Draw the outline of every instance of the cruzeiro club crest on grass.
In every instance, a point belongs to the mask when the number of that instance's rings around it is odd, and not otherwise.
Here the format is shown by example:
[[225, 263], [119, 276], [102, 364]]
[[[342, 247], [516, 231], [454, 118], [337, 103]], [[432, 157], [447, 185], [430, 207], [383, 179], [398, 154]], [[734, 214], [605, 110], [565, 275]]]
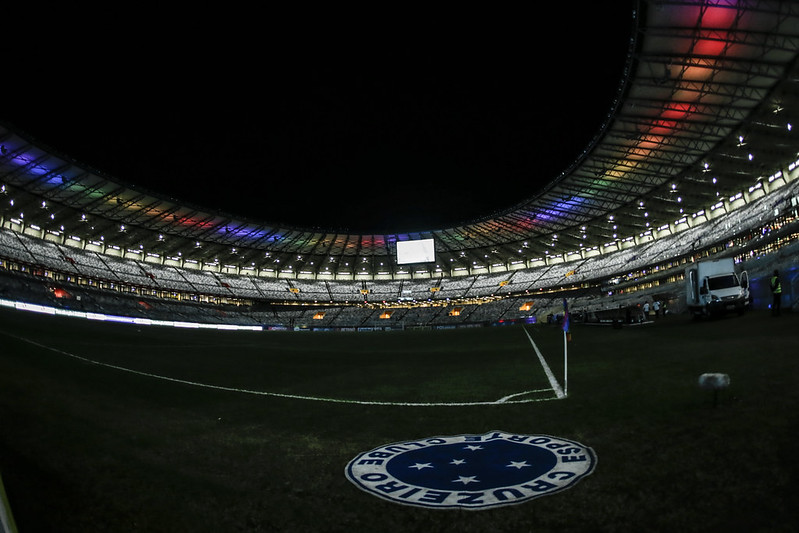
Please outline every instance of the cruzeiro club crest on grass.
[[567, 489], [592, 472], [596, 463], [596, 457], [592, 449], [573, 441], [545, 435], [521, 435], [496, 431], [480, 435], [463, 435], [427, 438], [422, 440], [388, 444], [360, 454], [347, 465], [346, 476], [357, 486], [363, 490], [388, 500], [409, 505], [438, 508], [482, 509], [519, 503]]

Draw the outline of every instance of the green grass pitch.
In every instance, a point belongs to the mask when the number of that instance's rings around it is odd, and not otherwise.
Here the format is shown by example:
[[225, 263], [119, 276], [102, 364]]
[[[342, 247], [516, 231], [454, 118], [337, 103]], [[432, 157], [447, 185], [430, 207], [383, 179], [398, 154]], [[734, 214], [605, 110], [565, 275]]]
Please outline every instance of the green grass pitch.
[[[432, 331], [354, 333], [198, 331], [99, 323], [2, 310], [0, 318], [0, 470], [19, 531], [383, 531], [794, 531], [799, 520], [796, 492], [799, 376], [799, 317], [788, 314], [778, 319], [755, 313], [699, 323], [677, 315], [649, 325], [618, 329], [574, 325], [569, 350], [569, 396], [557, 401], [525, 331], [519, 326]], [[494, 430], [560, 436], [594, 448], [599, 460], [595, 472], [570, 490], [517, 505], [481, 511], [419, 509], [385, 501], [357, 489], [344, 476], [344, 466], [361, 452], [392, 442]], [[559, 382], [563, 377], [563, 333], [555, 327], [526, 326]], [[729, 373], [732, 385], [717, 400], [696, 384], [701, 372]]]

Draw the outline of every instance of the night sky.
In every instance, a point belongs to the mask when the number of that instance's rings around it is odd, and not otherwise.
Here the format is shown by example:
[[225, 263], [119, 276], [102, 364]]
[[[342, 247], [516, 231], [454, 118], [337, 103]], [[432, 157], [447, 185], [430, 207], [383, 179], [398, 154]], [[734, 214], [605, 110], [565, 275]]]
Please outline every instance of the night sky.
[[[171, 40], [156, 51], [116, 39], [113, 32], [64, 49], [51, 49], [38, 66], [15, 83], [0, 118], [60, 152], [120, 180], [188, 202], [262, 222], [361, 233], [390, 233], [449, 227], [512, 207], [537, 191], [569, 166], [597, 133], [618, 91], [631, 32], [631, 7], [623, 2], [594, 3], [576, 9], [570, 5], [522, 20], [510, 13], [486, 30], [474, 21], [460, 28], [432, 25], [416, 31], [386, 31], [378, 27], [342, 38], [336, 31], [291, 31], [269, 36], [251, 36], [221, 41], [195, 29], [187, 39]], [[115, 49], [111, 56], [99, 53], [98, 42]]]

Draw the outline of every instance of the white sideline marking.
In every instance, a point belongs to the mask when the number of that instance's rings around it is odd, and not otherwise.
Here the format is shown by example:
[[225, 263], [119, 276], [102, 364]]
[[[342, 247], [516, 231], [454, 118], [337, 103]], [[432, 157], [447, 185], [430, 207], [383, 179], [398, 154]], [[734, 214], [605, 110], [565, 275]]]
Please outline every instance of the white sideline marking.
[[565, 397], [565, 393], [555, 378], [550, 368], [547, 364], [542, 354], [526, 328], [523, 328], [529, 340], [536, 352], [540, 362], [546, 374], [552, 388], [555, 392], [558, 399], [561, 399]]
[[527, 391], [510, 395], [495, 401], [457, 402], [401, 402], [379, 401], [353, 400], [289, 394], [245, 389], [201, 383], [136, 370], [107, 363], [100, 362], [59, 349], [51, 347], [29, 339], [15, 335], [4, 333], [9, 336], [32, 345], [88, 363], [133, 374], [181, 384], [204, 388], [255, 395], [292, 399], [336, 403], [378, 406], [436, 407], [454, 407], [500, 405], [529, 403], [553, 400], [555, 398], [533, 398], [521, 400], [508, 400], [515, 397], [540, 392], [549, 391], [549, 389]]
[[[553, 389], [539, 389], [523, 392], [517, 393], [506, 396], [496, 401], [496, 403], [505, 403], [512, 398], [525, 395], [544, 392], [549, 392]], [[514, 402], [509, 402], [512, 403]]]

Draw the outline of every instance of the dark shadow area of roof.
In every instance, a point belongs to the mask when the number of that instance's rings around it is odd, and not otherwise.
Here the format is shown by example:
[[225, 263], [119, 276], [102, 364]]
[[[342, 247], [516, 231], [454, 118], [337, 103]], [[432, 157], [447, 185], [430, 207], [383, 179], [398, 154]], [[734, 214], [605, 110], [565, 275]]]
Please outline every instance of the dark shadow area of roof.
[[[390, 34], [344, 45], [326, 35], [300, 36], [290, 43], [275, 40], [232, 42], [216, 48], [216, 42], [145, 53], [138, 49], [122, 50], [111, 61], [79, 57], [63, 67], [82, 80], [30, 98], [3, 113], [6, 120], [38, 140], [116, 178], [184, 201], [265, 222], [306, 228], [321, 227], [361, 233], [438, 229], [463, 223], [512, 206], [535, 193], [572, 163], [600, 128], [619, 86], [631, 31], [631, 5], [623, 3], [581, 5], [579, 13], [557, 8], [525, 22], [508, 20], [506, 31], [449, 33], [442, 28], [419, 36]], [[19, 89], [34, 84], [27, 78]]]

